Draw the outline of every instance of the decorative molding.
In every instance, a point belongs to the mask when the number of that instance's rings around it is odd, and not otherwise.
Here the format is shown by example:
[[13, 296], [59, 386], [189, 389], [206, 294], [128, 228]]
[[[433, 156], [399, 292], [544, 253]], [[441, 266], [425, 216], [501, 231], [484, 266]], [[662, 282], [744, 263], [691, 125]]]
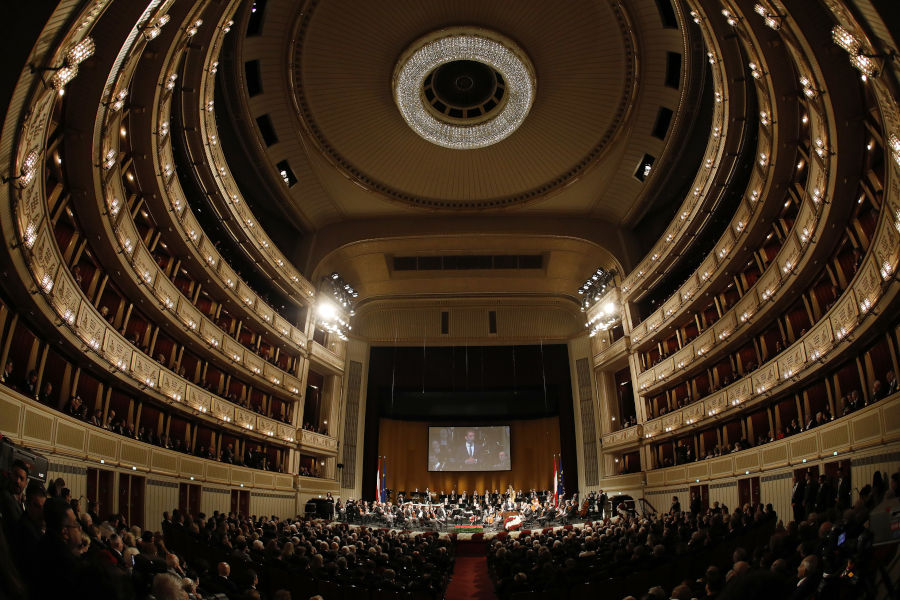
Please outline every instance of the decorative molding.
[[146, 480], [147, 485], [152, 486], [166, 488], [174, 489], [178, 489], [181, 483], [177, 482], [170, 482], [151, 479]]
[[71, 465], [53, 462], [49, 462], [48, 472], [55, 472], [76, 475], [86, 475], [87, 471], [87, 467]]
[[342, 456], [341, 487], [349, 490], [355, 486], [356, 476], [357, 440], [362, 381], [362, 362], [350, 360], [349, 364], [347, 386]]
[[583, 467], [585, 478], [585, 485], [590, 486], [599, 485], [600, 478], [594, 405], [591, 380], [591, 371], [588, 358], [578, 358], [576, 362], [577, 382], [581, 416], [583, 452]]

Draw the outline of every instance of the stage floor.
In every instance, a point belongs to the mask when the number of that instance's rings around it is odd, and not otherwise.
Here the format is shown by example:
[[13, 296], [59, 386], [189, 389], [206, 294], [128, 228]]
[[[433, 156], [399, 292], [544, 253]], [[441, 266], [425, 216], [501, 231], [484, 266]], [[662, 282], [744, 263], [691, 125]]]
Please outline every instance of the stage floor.
[[[581, 529], [593, 523], [589, 521], [549, 527], [527, 527], [514, 531], [496, 530], [492, 529], [478, 533], [456, 533], [450, 528], [441, 532], [433, 529], [413, 529], [381, 527], [374, 524], [348, 524], [353, 529], [367, 529], [384, 530], [417, 534], [437, 534], [440, 539], [455, 539], [459, 541], [469, 541], [475, 539], [490, 541], [499, 535], [508, 536], [513, 539], [532, 533], [546, 530], [551, 531], [557, 531], [568, 528]], [[614, 523], [619, 517], [609, 520]], [[337, 523], [340, 521], [333, 521], [330, 523]]]

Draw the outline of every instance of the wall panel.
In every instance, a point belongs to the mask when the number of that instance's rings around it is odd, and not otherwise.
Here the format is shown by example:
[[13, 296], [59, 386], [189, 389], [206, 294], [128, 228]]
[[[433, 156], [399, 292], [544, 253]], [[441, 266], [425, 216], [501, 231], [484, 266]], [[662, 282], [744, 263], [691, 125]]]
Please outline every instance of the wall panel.
[[179, 492], [179, 484], [176, 480], [161, 479], [148, 476], [145, 483], [145, 497], [144, 502], [145, 514], [144, 523], [146, 528], [154, 530], [160, 530], [163, 512], [167, 511], [171, 513], [173, 509], [178, 508]]
[[855, 457], [851, 458], [851, 465], [853, 496], [854, 502], [858, 497], [858, 490], [862, 488], [866, 485], [871, 484], [876, 471], [879, 471], [887, 475], [888, 479], [886, 483], [889, 485], [891, 475], [900, 469], [900, 450], [894, 448], [893, 452], [882, 452], [859, 458]]
[[227, 513], [230, 509], [230, 489], [203, 485], [201, 492], [201, 511], [208, 516], [212, 514], [216, 510]]
[[[47, 474], [47, 478], [48, 482], [61, 477], [65, 482], [65, 486], [70, 489], [72, 498], [85, 498], [87, 490], [87, 467], [74, 461], [61, 460], [55, 457], [48, 457], [50, 460], [50, 467]], [[85, 503], [83, 508], [87, 508]]]
[[257, 492], [252, 492], [250, 496], [250, 514], [260, 516], [264, 515], [271, 516], [278, 516], [279, 518], [292, 517], [296, 515], [296, 495], [292, 494]]
[[765, 504], [771, 503], [777, 514], [779, 519], [783, 519], [786, 523], [793, 518], [793, 514], [790, 500], [793, 486], [792, 471], [781, 471], [783, 472], [772, 474], [767, 474], [760, 477], [760, 485], [761, 489], [760, 496], [761, 501]]
[[720, 483], [711, 483], [709, 486], [709, 502], [711, 507], [716, 500], [722, 505], [728, 506], [729, 511], [733, 511], [738, 505], [738, 488], [736, 480], [731, 480]]

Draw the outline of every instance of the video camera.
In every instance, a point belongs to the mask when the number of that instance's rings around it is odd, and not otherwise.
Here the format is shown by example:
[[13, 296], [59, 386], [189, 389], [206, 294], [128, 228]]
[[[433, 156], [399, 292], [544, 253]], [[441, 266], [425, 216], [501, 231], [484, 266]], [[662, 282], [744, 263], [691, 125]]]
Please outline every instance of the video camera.
[[0, 472], [6, 474], [11, 472], [13, 463], [17, 460], [21, 460], [28, 468], [28, 476], [29, 480], [35, 480], [45, 484], [47, 480], [47, 475], [49, 468], [49, 463], [48, 459], [36, 452], [13, 443], [10, 439], [0, 434]]

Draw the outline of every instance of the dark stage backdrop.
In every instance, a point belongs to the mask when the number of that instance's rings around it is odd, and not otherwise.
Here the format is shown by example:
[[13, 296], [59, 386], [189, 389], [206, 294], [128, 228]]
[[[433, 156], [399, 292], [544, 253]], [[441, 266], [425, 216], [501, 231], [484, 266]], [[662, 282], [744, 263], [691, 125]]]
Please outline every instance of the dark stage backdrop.
[[427, 463], [428, 451], [428, 427], [443, 424], [424, 421], [404, 421], [384, 418], [380, 420], [378, 454], [386, 458], [387, 487], [395, 492], [400, 491], [412, 492], [417, 488], [422, 491], [427, 487], [436, 492], [444, 491], [448, 493], [455, 488], [458, 492], [478, 490], [480, 494], [486, 489], [504, 491], [510, 484], [515, 489], [551, 489], [553, 470], [553, 454], [560, 451], [560, 429], [558, 416], [525, 420], [483, 423], [479, 425], [510, 425], [511, 471], [461, 472], [429, 472]]

